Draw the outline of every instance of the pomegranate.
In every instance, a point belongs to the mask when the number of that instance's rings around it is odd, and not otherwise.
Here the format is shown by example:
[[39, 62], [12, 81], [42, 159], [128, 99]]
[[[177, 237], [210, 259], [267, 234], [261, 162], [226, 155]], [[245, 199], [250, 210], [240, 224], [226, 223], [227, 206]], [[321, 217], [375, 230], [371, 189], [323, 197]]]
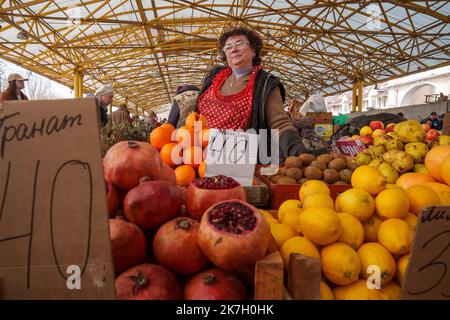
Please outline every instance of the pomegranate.
[[180, 197], [179, 197], [177, 188], [164, 181], [148, 181], [148, 178], [143, 178], [140, 185], [128, 192], [124, 200], [124, 210], [126, 218], [130, 221], [140, 226], [145, 229], [149, 230], [160, 226], [164, 223], [176, 217], [181, 207]]
[[246, 300], [249, 298], [245, 287], [238, 278], [231, 273], [217, 268], [213, 268], [198, 274], [191, 279], [186, 285], [184, 291], [184, 296], [185, 300]]
[[149, 176], [152, 180], [156, 180], [159, 176], [162, 169], [162, 163], [158, 151], [148, 143], [132, 141], [121, 141], [113, 146], [107, 153], [103, 159], [104, 173], [105, 179], [111, 182], [117, 187], [123, 190], [130, 190], [139, 185], [139, 179], [144, 176]]
[[155, 236], [153, 242], [153, 251], [156, 261], [160, 264], [166, 267], [177, 274], [190, 274], [198, 272], [205, 267], [208, 261], [199, 247], [197, 241], [197, 236], [199, 225], [198, 221], [185, 217], [180, 217], [166, 223], [160, 227]]
[[218, 202], [231, 199], [237, 199], [246, 201], [246, 194], [242, 186], [232, 178], [221, 175], [217, 176], [209, 177], [194, 180], [188, 188], [186, 194], [186, 208], [190, 215], [195, 219], [200, 220], [207, 209]]
[[247, 203], [237, 199], [234, 199], [220, 202], [209, 208], [202, 218], [198, 233], [198, 243], [203, 252], [215, 265], [224, 269], [231, 270], [243, 269], [254, 266], [254, 263], [264, 257], [268, 248], [270, 236], [270, 229], [267, 221], [256, 208]]
[[106, 190], [107, 196], [107, 200], [108, 214], [109, 218], [114, 218], [117, 212], [119, 205], [119, 197], [112, 183], [105, 181]]
[[132, 223], [119, 219], [110, 219], [109, 221], [112, 255], [116, 273], [118, 274], [131, 267], [141, 262], [145, 258], [147, 251], [147, 242], [144, 234], [139, 227]]
[[174, 170], [168, 165], [166, 163], [162, 163], [162, 169], [159, 176], [158, 180], [162, 180], [167, 182], [172, 185], [176, 186], [176, 178]]
[[153, 264], [145, 263], [134, 267], [121, 274], [115, 281], [116, 293], [118, 299], [123, 300], [180, 300], [182, 297], [180, 287], [174, 275], [164, 267]]

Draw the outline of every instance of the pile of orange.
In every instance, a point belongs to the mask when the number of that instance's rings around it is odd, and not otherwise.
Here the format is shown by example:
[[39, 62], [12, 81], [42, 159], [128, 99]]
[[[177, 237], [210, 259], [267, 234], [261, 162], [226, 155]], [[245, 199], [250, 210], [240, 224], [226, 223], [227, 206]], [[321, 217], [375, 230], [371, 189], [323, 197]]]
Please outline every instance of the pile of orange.
[[206, 163], [205, 158], [206, 153], [205, 150], [208, 144], [209, 138], [209, 130], [206, 125], [206, 120], [204, 116], [193, 112], [186, 119], [185, 125], [176, 130], [171, 124], [164, 124], [153, 130], [150, 136], [150, 144], [160, 151], [161, 160], [174, 169], [176, 177], [177, 184], [184, 186], [189, 185], [197, 176], [204, 177]]

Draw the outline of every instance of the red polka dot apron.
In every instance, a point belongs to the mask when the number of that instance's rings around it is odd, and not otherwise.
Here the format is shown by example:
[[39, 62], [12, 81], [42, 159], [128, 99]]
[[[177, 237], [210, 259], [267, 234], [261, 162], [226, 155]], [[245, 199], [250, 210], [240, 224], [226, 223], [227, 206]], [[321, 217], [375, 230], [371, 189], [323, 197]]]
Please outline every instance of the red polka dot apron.
[[252, 111], [252, 101], [256, 76], [262, 66], [255, 66], [253, 70], [250, 78], [245, 88], [240, 92], [236, 94], [228, 96], [223, 95], [220, 90], [226, 79], [232, 74], [232, 68], [226, 68], [218, 73], [213, 80], [211, 85], [198, 99], [198, 111], [205, 116], [208, 128], [215, 128], [225, 130], [230, 130], [245, 129]]

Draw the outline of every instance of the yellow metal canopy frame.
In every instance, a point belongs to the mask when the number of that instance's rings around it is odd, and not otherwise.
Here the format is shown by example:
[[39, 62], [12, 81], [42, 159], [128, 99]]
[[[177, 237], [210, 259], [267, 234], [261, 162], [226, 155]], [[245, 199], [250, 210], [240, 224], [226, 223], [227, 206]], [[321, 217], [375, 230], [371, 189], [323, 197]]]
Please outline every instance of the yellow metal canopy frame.
[[329, 95], [351, 90], [355, 82], [366, 85], [449, 64], [450, 24], [450, 1], [403, 1], [399, 0], [377, 1], [301, 1], [285, 0], [277, 1], [243, 0], [221, 1], [200, 0], [196, 1], [120, 0], [47, 1], [0, 0], [0, 57], [73, 88], [76, 96], [93, 91], [102, 84], [112, 84], [115, 88], [117, 102], [127, 102], [134, 112], [141, 113], [147, 110], [155, 110], [171, 101], [177, 86], [187, 83], [199, 85], [209, 68], [218, 63], [217, 39], [224, 28], [239, 25], [248, 26], [258, 31], [264, 40], [263, 66], [282, 79], [289, 99], [301, 99], [311, 94]]

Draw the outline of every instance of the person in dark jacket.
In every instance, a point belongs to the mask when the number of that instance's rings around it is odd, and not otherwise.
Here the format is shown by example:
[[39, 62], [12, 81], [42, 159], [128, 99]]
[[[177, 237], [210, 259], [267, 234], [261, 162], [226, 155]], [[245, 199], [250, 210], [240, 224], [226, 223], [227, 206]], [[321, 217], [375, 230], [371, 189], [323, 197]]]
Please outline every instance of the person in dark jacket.
[[177, 88], [175, 97], [173, 99], [172, 105], [169, 116], [167, 122], [171, 124], [176, 128], [178, 128], [185, 124], [186, 119], [188, 115], [194, 111], [195, 104], [198, 97], [199, 88], [193, 85], [189, 84], [185, 84]]
[[28, 97], [20, 90], [23, 90], [25, 86], [25, 81], [29, 80], [24, 78], [19, 74], [15, 73], [9, 75], [7, 79], [8, 83], [8, 87], [1, 93], [0, 98], [0, 102], [2, 101], [19, 100], [29, 100]]
[[108, 107], [113, 101], [114, 94], [114, 90], [112, 86], [108, 85], [104, 85], [99, 88], [95, 93], [95, 95], [97, 99], [99, 104], [101, 125], [104, 126], [107, 124], [108, 120]]
[[296, 156], [302, 153], [313, 153], [318, 154], [327, 152], [326, 148], [315, 148], [299, 136], [298, 132], [293, 126], [284, 110], [285, 90], [283, 85], [278, 78], [264, 70], [261, 64], [260, 52], [263, 45], [261, 38], [256, 32], [244, 26], [225, 31], [220, 37], [218, 43], [221, 60], [227, 65], [214, 67], [204, 79], [196, 107], [196, 111], [204, 115], [209, 128], [218, 128], [223, 130], [254, 129], [259, 133], [261, 129], [266, 129], [269, 134], [267, 144], [271, 143], [270, 129], [277, 129], [279, 134], [279, 151], [281, 159], [291, 156]]

